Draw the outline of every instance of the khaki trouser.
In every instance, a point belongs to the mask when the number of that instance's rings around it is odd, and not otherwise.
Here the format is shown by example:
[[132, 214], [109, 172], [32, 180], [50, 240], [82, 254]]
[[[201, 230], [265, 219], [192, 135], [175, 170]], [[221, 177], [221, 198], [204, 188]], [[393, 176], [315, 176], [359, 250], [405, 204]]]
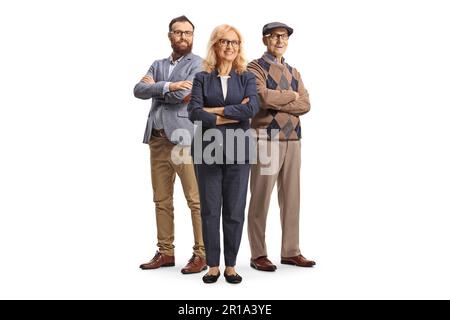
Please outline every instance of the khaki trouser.
[[191, 212], [192, 223], [195, 243], [193, 249], [195, 254], [202, 257], [206, 257], [202, 235], [202, 227], [200, 211], [200, 203], [197, 183], [192, 159], [189, 154], [189, 147], [183, 148], [180, 155], [191, 161], [187, 164], [177, 164], [171, 156], [174, 145], [166, 138], [152, 136], [150, 142], [151, 175], [154, 199], [156, 210], [157, 234], [159, 251], [170, 256], [174, 256], [174, 220], [173, 191], [176, 175], [180, 178], [186, 200]]
[[258, 140], [258, 147], [263, 153], [267, 153], [268, 157], [261, 157], [259, 152], [258, 160], [257, 164], [252, 165], [250, 184], [251, 198], [249, 207], [248, 222], [248, 234], [250, 243], [252, 258], [257, 258], [263, 256], [267, 256], [267, 251], [265, 239], [266, 221], [270, 203], [271, 196], [275, 183], [277, 183], [282, 232], [282, 240], [281, 257], [292, 257], [300, 254], [299, 243], [299, 222], [300, 200], [300, 181], [301, 145], [300, 141], [276, 141]]

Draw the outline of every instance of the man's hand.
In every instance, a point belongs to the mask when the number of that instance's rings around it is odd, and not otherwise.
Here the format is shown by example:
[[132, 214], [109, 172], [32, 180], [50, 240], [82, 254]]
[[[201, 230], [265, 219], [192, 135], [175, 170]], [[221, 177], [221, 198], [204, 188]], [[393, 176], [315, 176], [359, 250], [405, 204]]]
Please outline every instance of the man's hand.
[[141, 82], [143, 82], [150, 85], [153, 84], [155, 84], [155, 82], [153, 78], [149, 76], [144, 76], [141, 80]]
[[220, 116], [224, 116], [224, 107], [207, 107], [203, 108], [203, 110], [209, 113], [215, 114]]
[[231, 124], [239, 123], [241, 121], [229, 119], [222, 116], [218, 115], [216, 119], [216, 125], [220, 125]]
[[242, 104], [246, 104], [250, 101], [248, 97], [247, 97], [243, 99], [241, 103]]
[[182, 81], [178, 82], [174, 82], [169, 85], [169, 89], [172, 93], [172, 91], [187, 90], [191, 90], [192, 88], [192, 81]]
[[188, 104], [190, 102], [191, 98], [191, 94], [188, 95], [184, 98], [182, 102], [185, 104]]

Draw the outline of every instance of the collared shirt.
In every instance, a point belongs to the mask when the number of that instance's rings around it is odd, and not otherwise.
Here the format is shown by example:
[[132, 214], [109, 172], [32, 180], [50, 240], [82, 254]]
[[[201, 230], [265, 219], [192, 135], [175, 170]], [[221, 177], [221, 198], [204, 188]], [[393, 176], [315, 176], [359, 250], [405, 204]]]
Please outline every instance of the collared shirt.
[[[279, 62], [277, 58], [275, 56], [268, 52], [265, 52], [264, 56], [268, 58], [268, 59], [276, 64], [279, 64]], [[281, 63], [282, 64], [284, 64], [285, 60], [282, 56]]]
[[[167, 79], [169, 78], [177, 64], [185, 57], [183, 56], [176, 60], [173, 60], [172, 54], [169, 58], [170, 62], [168, 76], [167, 74]], [[166, 82], [165, 86], [164, 87], [163, 94], [165, 94], [170, 91], [169, 87], [171, 83], [172, 82]]]
[[[162, 108], [160, 105], [155, 111], [155, 115], [153, 123], [153, 128], [158, 129], [164, 129], [164, 125], [162, 115]], [[184, 57], [184, 56], [181, 57], [176, 60], [173, 60], [172, 54], [169, 58], [170, 63], [167, 78], [168, 80], [173, 71], [176, 66]], [[171, 91], [169, 87], [172, 82], [166, 82], [163, 89], [163, 95]]]

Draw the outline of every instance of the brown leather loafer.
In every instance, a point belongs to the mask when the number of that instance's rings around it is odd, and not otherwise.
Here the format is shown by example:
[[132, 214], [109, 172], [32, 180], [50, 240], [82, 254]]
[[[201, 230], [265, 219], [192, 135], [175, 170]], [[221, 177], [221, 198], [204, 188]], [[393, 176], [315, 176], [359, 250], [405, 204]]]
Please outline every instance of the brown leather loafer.
[[251, 259], [250, 266], [255, 269], [261, 271], [265, 271], [272, 272], [276, 270], [277, 268], [266, 256], [262, 256], [255, 259]]
[[139, 267], [143, 270], [147, 270], [156, 269], [162, 267], [168, 267], [175, 266], [175, 258], [174, 256], [170, 256], [160, 252], [156, 252], [155, 256], [153, 258], [150, 262], [143, 264]]
[[207, 269], [206, 260], [206, 259], [201, 257], [194, 254], [188, 262], [186, 266], [181, 270], [181, 273], [185, 274], [189, 274], [198, 273]]
[[285, 258], [283, 256], [281, 259], [281, 263], [283, 264], [294, 265], [296, 266], [310, 268], [317, 264], [314, 261], [306, 259], [306, 258], [301, 255], [298, 256]]

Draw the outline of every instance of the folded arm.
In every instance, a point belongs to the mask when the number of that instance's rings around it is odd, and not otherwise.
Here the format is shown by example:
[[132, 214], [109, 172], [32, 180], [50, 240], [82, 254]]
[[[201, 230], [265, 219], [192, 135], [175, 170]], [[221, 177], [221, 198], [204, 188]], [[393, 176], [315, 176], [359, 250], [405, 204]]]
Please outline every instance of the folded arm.
[[153, 98], [163, 98], [163, 92], [166, 81], [162, 81], [156, 82], [154, 80], [154, 74], [155, 62], [149, 69], [146, 75], [142, 78], [140, 82], [135, 85], [134, 90], [134, 97], [145, 100]]
[[248, 70], [252, 72], [255, 76], [257, 93], [260, 99], [260, 109], [269, 109], [280, 110], [282, 105], [285, 105], [295, 100], [296, 96], [294, 92], [290, 90], [276, 90], [268, 89], [266, 85], [266, 77], [264, 72], [259, 65], [255, 62], [251, 62], [248, 67]]
[[204, 127], [211, 128], [216, 126], [218, 116], [212, 113], [207, 112], [203, 110], [204, 106], [203, 91], [203, 77], [200, 75], [196, 75], [194, 78], [191, 95], [191, 99], [188, 106], [189, 119], [193, 122], [198, 121], [202, 121], [202, 124]]
[[245, 104], [241, 103], [236, 105], [226, 105], [224, 108], [224, 116], [229, 119], [241, 121], [244, 121], [249, 119], [256, 115], [259, 110], [259, 105], [257, 95], [257, 91], [256, 87], [255, 78], [253, 74], [249, 74], [249, 78], [246, 84], [244, 96], [244, 100]]
[[189, 102], [192, 86], [192, 82], [196, 74], [202, 71], [202, 62], [200, 59], [192, 68], [185, 81], [175, 83], [171, 83], [169, 87], [170, 92], [164, 93], [164, 102], [168, 104], [176, 104], [185, 103]]
[[281, 106], [281, 107], [280, 111], [289, 113], [298, 116], [305, 114], [310, 111], [310, 101], [308, 92], [305, 88], [302, 80], [300, 75], [297, 70], [296, 72], [299, 80], [298, 89], [297, 94], [298, 92], [298, 98], [295, 100], [285, 105]]

